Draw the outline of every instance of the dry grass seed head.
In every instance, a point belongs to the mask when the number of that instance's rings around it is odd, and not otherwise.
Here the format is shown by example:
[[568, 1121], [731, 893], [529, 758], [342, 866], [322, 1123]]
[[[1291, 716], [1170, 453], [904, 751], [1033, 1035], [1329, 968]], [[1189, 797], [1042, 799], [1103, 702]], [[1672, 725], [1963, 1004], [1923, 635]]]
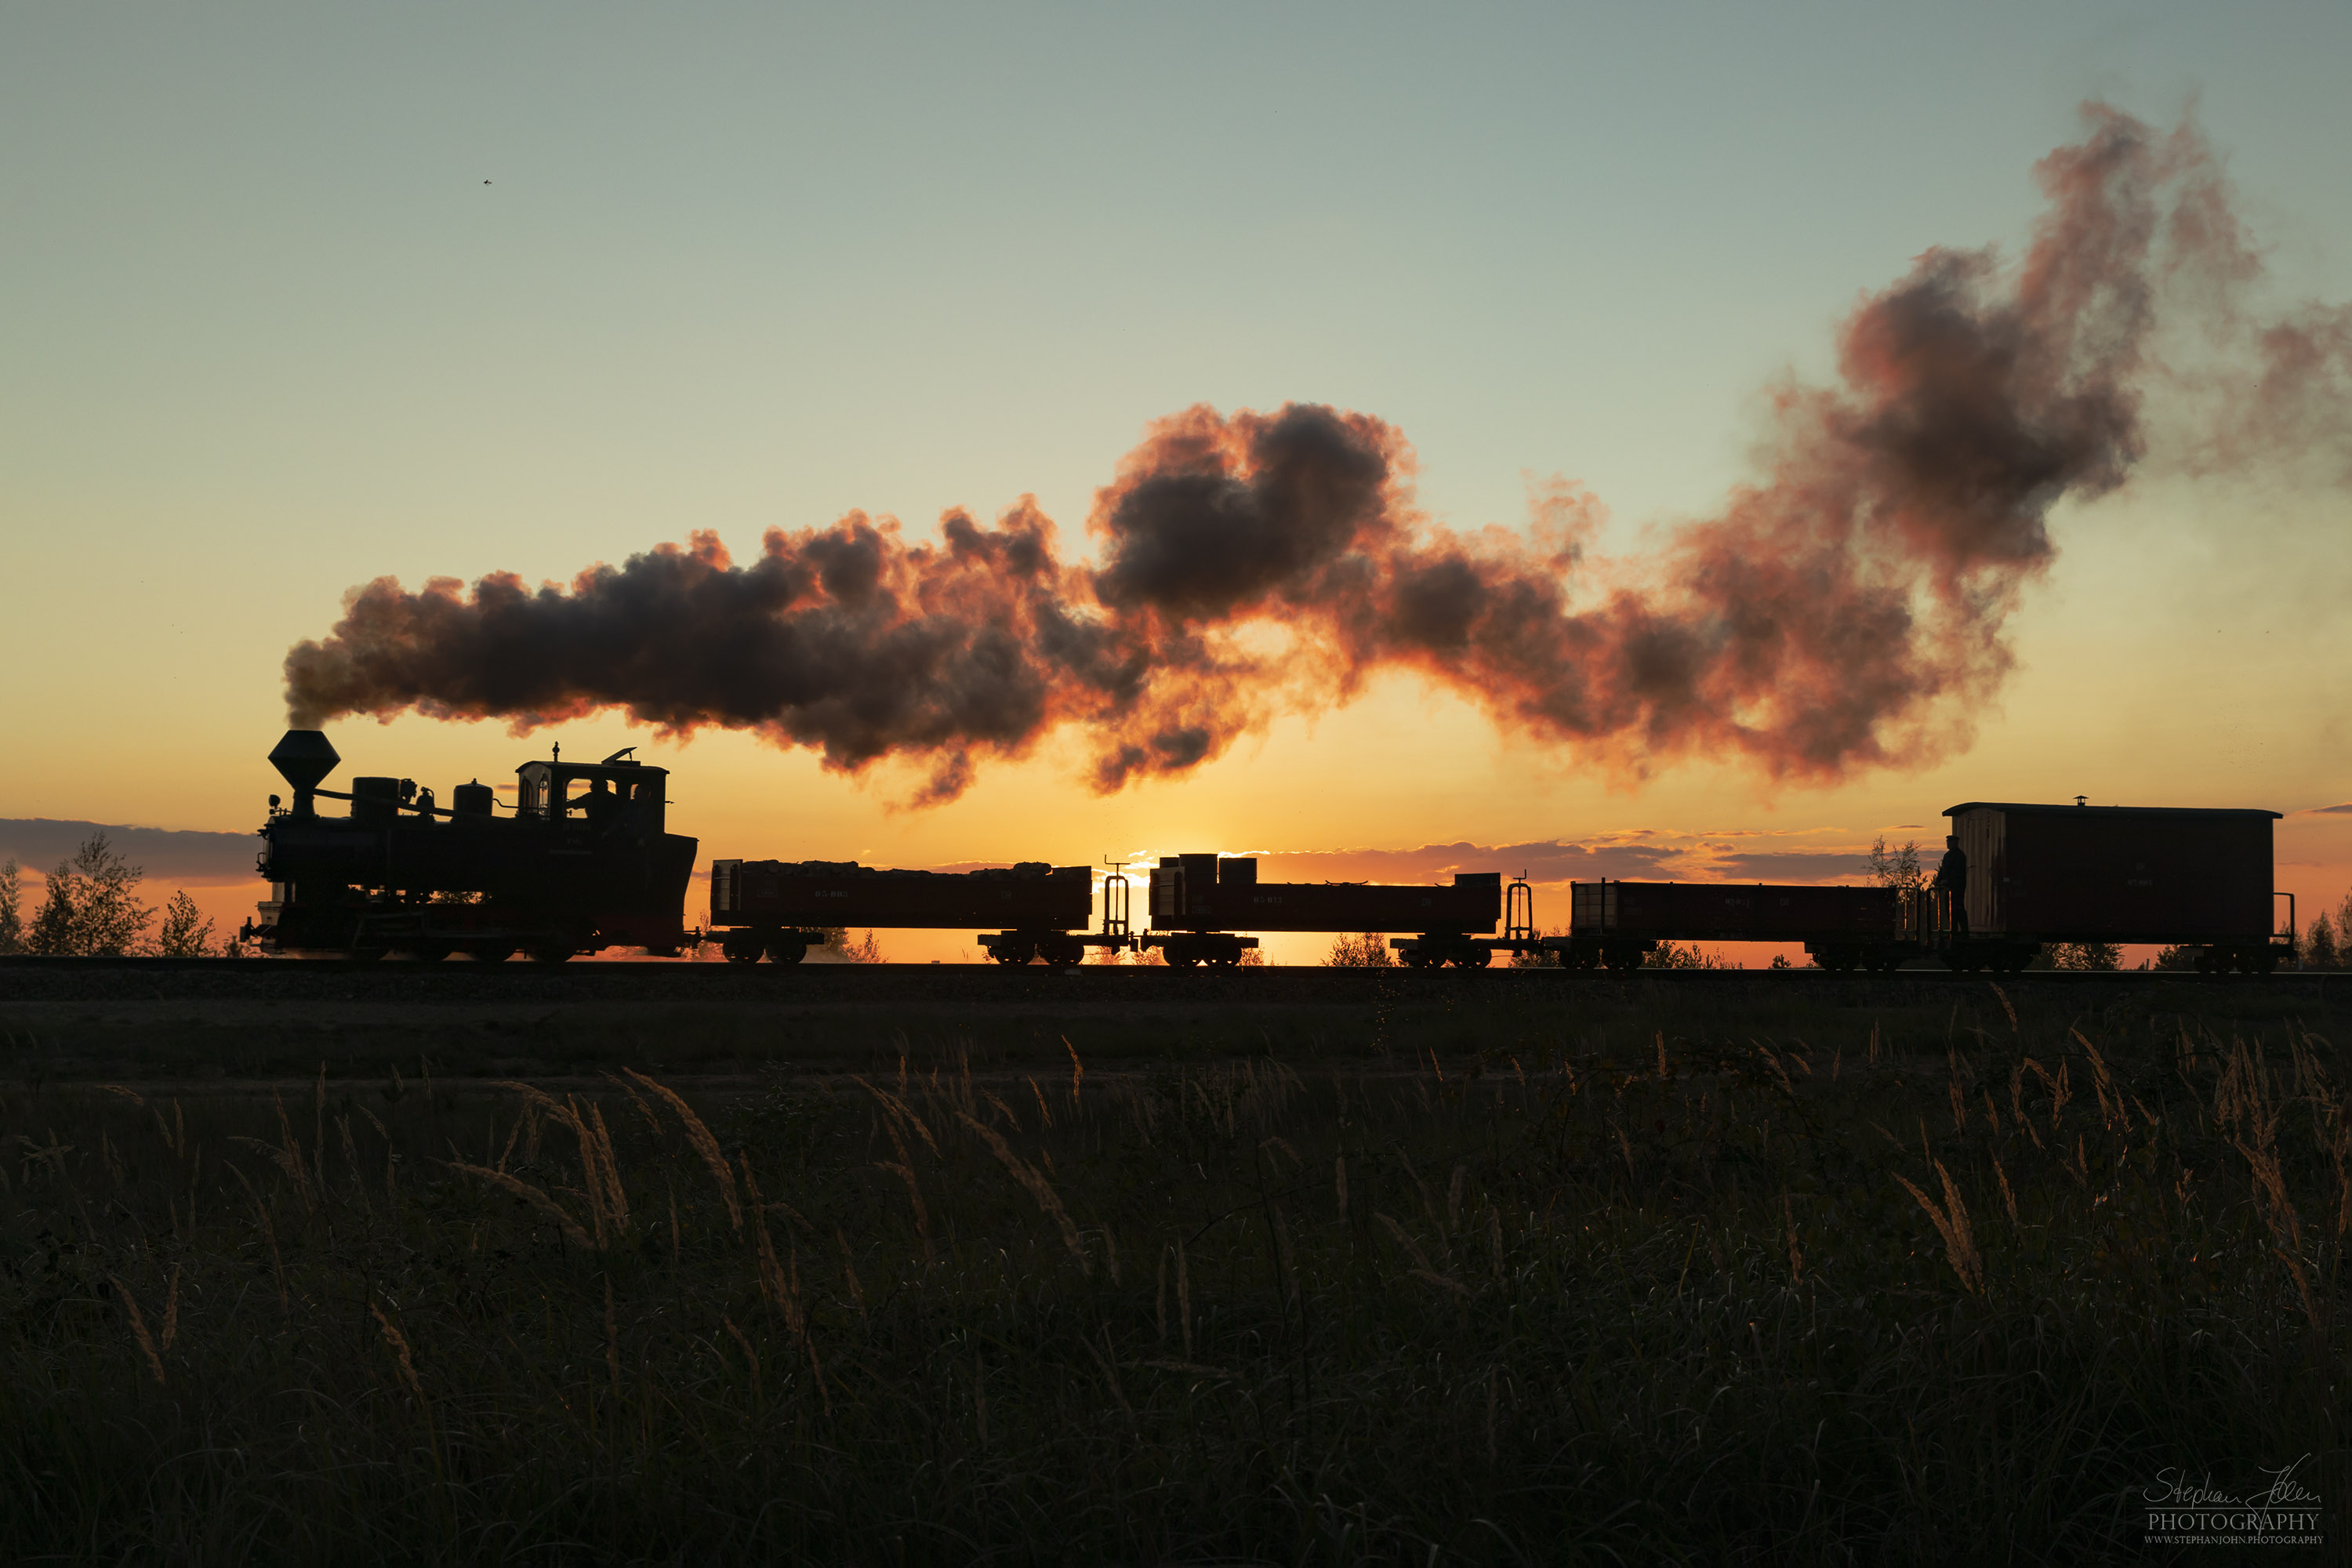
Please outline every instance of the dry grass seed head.
[[1076, 1229], [1057, 1194], [1044, 1176], [1019, 1158], [998, 1132], [973, 1117], [960, 1111], [955, 1114], [985, 1142], [998, 1161], [1031, 1194], [1042, 1211], [1056, 1223], [1067, 1249], [1085, 1272], [1091, 1274], [1091, 1262]]
[[567, 1238], [585, 1250], [601, 1250], [601, 1240], [592, 1237], [585, 1227], [555, 1200], [541, 1189], [506, 1172], [451, 1161], [446, 1168], [491, 1183], [524, 1201], [554, 1222]]
[[688, 1104], [671, 1089], [633, 1069], [624, 1068], [627, 1076], [663, 1100], [679, 1119], [689, 1143], [704, 1162], [716, 1182], [730, 1215], [731, 1227], [740, 1232], [743, 1219], [732, 1171], [716, 1139]]
[[129, 1289], [118, 1277], [110, 1274], [107, 1278], [114, 1292], [122, 1302], [129, 1317], [136, 1342], [144, 1354], [157, 1385], [163, 1386], [166, 1380], [156, 1341], [150, 1334], [138, 1304]]

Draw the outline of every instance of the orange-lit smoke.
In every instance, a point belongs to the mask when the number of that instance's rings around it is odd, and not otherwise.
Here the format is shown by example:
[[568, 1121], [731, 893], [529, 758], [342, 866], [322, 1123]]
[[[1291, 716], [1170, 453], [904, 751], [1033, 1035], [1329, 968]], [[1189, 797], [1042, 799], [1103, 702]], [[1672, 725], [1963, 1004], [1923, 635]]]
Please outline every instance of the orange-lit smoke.
[[1097, 789], [1197, 766], [1274, 715], [1344, 701], [1380, 671], [1409, 668], [1480, 705], [1505, 726], [1633, 773], [1693, 752], [1738, 757], [1769, 776], [1829, 780], [1862, 766], [1921, 763], [1967, 735], [1969, 714], [2011, 665], [2002, 628], [2023, 584], [2051, 562], [2050, 510], [2116, 489], [2147, 453], [2143, 401], [2164, 378], [2153, 347], [2167, 313], [2192, 318], [2216, 364], [2242, 365], [2248, 395], [2191, 438], [2183, 463], [2211, 468], [2266, 445], [2337, 442], [2351, 332], [2340, 312], [2253, 322], [2236, 303], [2257, 270], [2203, 142], [2093, 105], [2085, 140], [2051, 153], [2036, 171], [2050, 204], [2016, 268], [1986, 250], [1931, 250], [1843, 326], [1836, 385], [1779, 387], [1760, 470], [1717, 515], [1684, 525], [1651, 557], [1606, 563], [1589, 556], [1599, 509], [1573, 487], [1556, 486], [1527, 534], [1449, 532], [1417, 511], [1404, 436], [1375, 416], [1299, 404], [1268, 414], [1190, 409], [1156, 423], [1098, 495], [1088, 523], [1099, 566], [1063, 561], [1053, 525], [1027, 498], [988, 528], [953, 511], [932, 545], [855, 512], [826, 530], [767, 532], [759, 559], [737, 566], [709, 533], [534, 592], [510, 574], [356, 589], [332, 634], [289, 653], [289, 710], [303, 725], [349, 712], [507, 719], [520, 730], [613, 707], [676, 732], [709, 725], [752, 730], [853, 772], [889, 756], [925, 767], [924, 803], [953, 798], [986, 756], [1019, 756], [1057, 727], [1084, 736]]

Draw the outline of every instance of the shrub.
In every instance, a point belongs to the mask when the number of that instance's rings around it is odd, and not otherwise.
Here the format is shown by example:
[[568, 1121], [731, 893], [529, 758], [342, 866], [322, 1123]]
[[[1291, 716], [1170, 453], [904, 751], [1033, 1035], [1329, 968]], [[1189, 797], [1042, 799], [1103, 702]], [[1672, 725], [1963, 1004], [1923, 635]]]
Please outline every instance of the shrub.
[[202, 916], [192, 898], [184, 890], [176, 890], [166, 907], [156, 942], [156, 952], [164, 957], [199, 957], [209, 952], [214, 921]]
[[2332, 970], [2342, 966], [2337, 933], [2328, 914], [2322, 912], [2313, 918], [2306, 927], [2301, 945], [2301, 967], [2312, 970]]
[[14, 954], [25, 951], [25, 937], [21, 914], [21, 889], [20, 869], [16, 861], [12, 858], [0, 864], [0, 955]]
[[1367, 932], [1355, 935], [1342, 934], [1335, 939], [1325, 963], [1328, 966], [1355, 968], [1393, 967], [1397, 962], [1388, 945], [1386, 933]]

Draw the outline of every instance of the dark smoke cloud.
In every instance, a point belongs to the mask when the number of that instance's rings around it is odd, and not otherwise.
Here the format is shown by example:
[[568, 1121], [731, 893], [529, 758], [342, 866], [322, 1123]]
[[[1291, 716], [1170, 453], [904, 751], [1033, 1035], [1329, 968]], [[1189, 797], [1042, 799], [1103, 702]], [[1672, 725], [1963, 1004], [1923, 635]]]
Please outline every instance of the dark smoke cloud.
[[1527, 533], [1454, 534], [1415, 510], [1405, 437], [1375, 416], [1299, 404], [1268, 414], [1192, 408], [1155, 424], [1098, 495], [1088, 522], [1100, 566], [1063, 562], [1051, 523], [1027, 498], [988, 527], [953, 511], [932, 545], [856, 512], [825, 530], [767, 533], [758, 560], [737, 565], [709, 533], [534, 591], [511, 575], [358, 588], [331, 636], [289, 653], [289, 709], [299, 724], [356, 712], [506, 719], [520, 731], [613, 707], [673, 732], [710, 725], [752, 730], [852, 773], [890, 756], [927, 770], [920, 803], [953, 798], [986, 757], [1015, 757], [1063, 725], [1090, 742], [1097, 788], [1197, 766], [1275, 715], [1344, 701], [1381, 671], [1411, 669], [1480, 705], [1504, 725], [1633, 774], [1691, 752], [1739, 758], [1769, 777], [1827, 780], [1867, 765], [1922, 763], [1967, 738], [1969, 716], [2011, 667], [2002, 628], [2022, 588], [2052, 561], [2051, 510], [2114, 491], [2148, 453], [2146, 398], [2182, 379], [2159, 345], [2193, 337], [2207, 417], [2184, 436], [2183, 466], [2211, 468], [2288, 450], [2344, 456], [2352, 314], [2316, 308], [2259, 321], [2242, 305], [2262, 270], [2208, 149], [2189, 127], [2166, 135], [2096, 104], [2084, 138], [2038, 166], [2049, 205], [2014, 268], [1990, 250], [1930, 250], [1893, 287], [1861, 302], [1841, 330], [1835, 385], [1780, 384], [1756, 478], [1647, 559], [1603, 563], [1590, 554], [1601, 509], [1570, 485], [1548, 490]]

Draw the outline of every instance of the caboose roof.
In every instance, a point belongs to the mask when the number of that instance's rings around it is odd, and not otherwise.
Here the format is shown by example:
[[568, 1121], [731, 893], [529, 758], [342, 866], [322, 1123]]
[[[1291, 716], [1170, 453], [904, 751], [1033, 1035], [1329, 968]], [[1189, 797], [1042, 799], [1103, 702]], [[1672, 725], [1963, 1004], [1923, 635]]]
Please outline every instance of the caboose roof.
[[1945, 809], [1942, 815], [1949, 817], [1971, 810], [1992, 810], [2012, 815], [2086, 816], [2093, 816], [2179, 818], [2280, 818], [2280, 812], [2252, 808], [2202, 808], [1982, 802], [1966, 802]]

